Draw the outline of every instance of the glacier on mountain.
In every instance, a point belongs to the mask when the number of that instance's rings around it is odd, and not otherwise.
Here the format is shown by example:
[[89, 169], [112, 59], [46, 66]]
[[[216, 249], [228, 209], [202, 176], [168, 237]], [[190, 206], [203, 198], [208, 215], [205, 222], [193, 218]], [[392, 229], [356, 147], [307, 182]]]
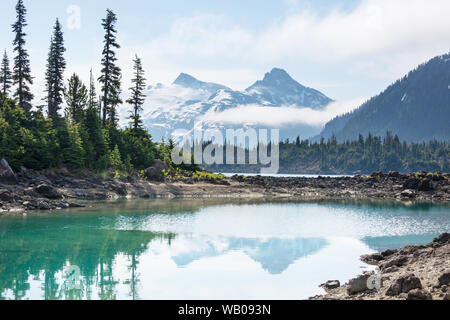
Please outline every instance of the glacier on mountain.
[[[201, 81], [188, 74], [181, 73], [175, 81], [169, 85], [158, 84], [154, 86], [149, 86], [146, 92], [147, 98], [142, 115], [145, 127], [149, 130], [155, 140], [167, 139], [177, 130], [191, 131], [196, 121], [203, 120], [203, 128], [233, 129], [251, 126], [258, 129], [251, 117], [244, 119], [237, 119], [235, 124], [216, 122], [209, 115], [225, 112], [232, 112], [243, 106], [250, 106], [273, 107], [275, 112], [277, 107], [285, 107], [301, 109], [324, 110], [333, 100], [316, 90], [304, 86], [297, 82], [285, 71], [281, 69], [274, 68], [271, 72], [267, 73], [262, 81], [257, 81], [244, 91], [237, 91], [223, 85]], [[281, 128], [280, 135], [282, 139], [293, 138], [299, 135], [305, 138], [319, 133], [322, 128], [304, 123], [285, 125]], [[129, 106], [124, 106], [119, 110], [122, 125], [126, 125]]]

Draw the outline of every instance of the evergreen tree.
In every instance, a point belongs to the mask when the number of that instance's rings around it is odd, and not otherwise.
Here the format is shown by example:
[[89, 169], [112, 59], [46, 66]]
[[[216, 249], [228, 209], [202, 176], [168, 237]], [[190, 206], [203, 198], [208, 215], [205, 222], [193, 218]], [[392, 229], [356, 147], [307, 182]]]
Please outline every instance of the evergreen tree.
[[145, 96], [144, 92], [146, 84], [146, 80], [144, 76], [144, 71], [142, 65], [141, 59], [136, 55], [135, 59], [133, 60], [134, 64], [134, 77], [132, 80], [133, 86], [130, 88], [131, 92], [131, 98], [125, 101], [132, 106], [132, 110], [130, 112], [130, 126], [134, 129], [135, 133], [143, 129], [143, 125], [140, 113], [143, 109], [143, 105], [145, 101]]
[[65, 88], [64, 93], [67, 105], [66, 112], [67, 117], [74, 123], [80, 123], [83, 121], [85, 109], [88, 103], [88, 91], [86, 87], [78, 76], [79, 75], [73, 74], [69, 80], [68, 88]]
[[85, 154], [79, 130], [79, 124], [71, 124], [64, 121], [63, 125], [57, 127], [58, 133], [58, 138], [60, 146], [59, 154], [61, 158], [59, 159], [61, 165], [66, 166], [70, 168], [76, 169], [83, 168]]
[[33, 80], [31, 76], [30, 62], [28, 53], [25, 47], [25, 38], [26, 34], [23, 27], [27, 26], [25, 17], [27, 11], [23, 3], [23, 0], [18, 0], [16, 7], [17, 17], [16, 23], [12, 25], [13, 32], [16, 34], [13, 42], [14, 50], [16, 53], [14, 60], [13, 77], [14, 85], [17, 85], [17, 89], [13, 96], [18, 100], [19, 106], [27, 112], [25, 113], [29, 113], [32, 107], [31, 102], [34, 98], [28, 86], [33, 84]]
[[88, 109], [98, 110], [99, 107], [96, 95], [96, 90], [93, 76], [92, 69], [90, 71], [90, 78], [89, 93]]
[[94, 80], [91, 69], [88, 106], [86, 111], [81, 134], [82, 136], [83, 143], [86, 153], [86, 166], [91, 169], [106, 169], [109, 162], [109, 151], [103, 130], [100, 115], [98, 102], [96, 96]]
[[64, 53], [66, 50], [64, 46], [64, 40], [61, 25], [57, 18], [54, 28], [53, 34], [51, 41], [49, 54], [47, 62], [46, 81], [46, 87], [49, 118], [56, 119], [60, 116], [58, 113], [61, 107], [63, 101], [64, 83], [63, 74], [66, 67], [66, 63], [64, 57]]
[[118, 120], [116, 108], [118, 104], [122, 103], [120, 98], [121, 88], [121, 69], [116, 64], [117, 59], [115, 49], [119, 49], [120, 46], [117, 42], [115, 25], [117, 21], [116, 15], [108, 8], [106, 18], [101, 21], [105, 31], [104, 44], [101, 75], [99, 80], [102, 85], [102, 93], [103, 95], [102, 100], [103, 108], [102, 119], [103, 125], [106, 125], [108, 121], [112, 126], [116, 126]]
[[101, 120], [96, 109], [90, 108], [89, 106], [85, 113], [85, 118], [83, 124], [83, 129], [82, 133], [83, 145], [86, 151], [86, 164], [88, 168], [93, 169], [99, 169], [103, 170], [107, 169], [109, 162], [109, 151], [108, 146], [102, 126]]
[[114, 149], [111, 151], [110, 158], [110, 163], [111, 167], [115, 170], [122, 170], [123, 168], [123, 163], [121, 159], [121, 156], [118, 145], [115, 145]]
[[0, 73], [1, 91], [4, 95], [6, 97], [8, 96], [12, 83], [12, 74], [9, 65], [9, 60], [7, 55], [6, 50], [5, 50], [0, 68]]

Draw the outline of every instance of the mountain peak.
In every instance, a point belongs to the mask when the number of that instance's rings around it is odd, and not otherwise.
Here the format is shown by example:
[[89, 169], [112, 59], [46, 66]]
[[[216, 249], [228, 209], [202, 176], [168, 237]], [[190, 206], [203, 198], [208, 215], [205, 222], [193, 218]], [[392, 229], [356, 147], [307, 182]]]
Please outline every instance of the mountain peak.
[[190, 75], [182, 72], [174, 82], [173, 84], [185, 87], [186, 88], [209, 91], [208, 92], [211, 94], [213, 94], [220, 90], [225, 89], [229, 89], [228, 87], [218, 84], [206, 82], [201, 81]]
[[283, 69], [278, 68], [274, 68], [268, 73], [266, 73], [266, 74], [263, 81], [265, 82], [278, 81], [296, 81]]
[[193, 84], [194, 83], [200, 82], [199, 80], [194, 77], [190, 75], [185, 73], [181, 73], [174, 82], [173, 84], [181, 85], [184, 86], [188, 86]]
[[315, 109], [323, 108], [333, 101], [332, 100], [319, 91], [303, 86], [291, 77], [285, 70], [278, 68], [273, 68], [270, 72], [265, 74], [264, 79], [258, 81], [245, 91], [254, 97], [268, 102], [275, 106], [290, 105], [296, 105], [300, 107], [307, 107]]

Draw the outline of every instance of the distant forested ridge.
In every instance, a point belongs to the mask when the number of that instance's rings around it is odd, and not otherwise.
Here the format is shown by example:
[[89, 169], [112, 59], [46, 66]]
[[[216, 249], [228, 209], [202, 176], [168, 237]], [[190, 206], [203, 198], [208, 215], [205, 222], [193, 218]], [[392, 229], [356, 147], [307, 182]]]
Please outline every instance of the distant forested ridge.
[[[401, 142], [398, 136], [388, 132], [383, 138], [371, 135], [364, 137], [360, 135], [358, 140], [339, 143], [334, 136], [326, 142], [322, 137], [320, 142], [313, 143], [308, 140], [301, 141], [299, 137], [295, 142], [286, 141], [279, 144], [280, 156], [280, 173], [301, 174], [367, 174], [379, 171], [387, 172], [391, 171], [408, 172], [426, 171], [431, 172], [450, 172], [450, 143], [435, 140], [425, 143], [413, 143]], [[218, 172], [255, 173], [260, 171], [260, 165], [211, 165], [206, 169]], [[248, 160], [248, 149], [246, 153]]]
[[382, 136], [388, 131], [398, 134], [403, 140], [411, 142], [418, 142], [434, 140], [446, 141], [450, 140], [450, 53], [434, 58], [410, 72], [404, 77], [396, 82], [379, 95], [369, 100], [358, 109], [351, 113], [337, 117], [328, 123], [320, 136], [329, 139], [334, 134], [338, 141], [355, 140], [360, 133], [366, 136], [370, 133], [377, 136]]

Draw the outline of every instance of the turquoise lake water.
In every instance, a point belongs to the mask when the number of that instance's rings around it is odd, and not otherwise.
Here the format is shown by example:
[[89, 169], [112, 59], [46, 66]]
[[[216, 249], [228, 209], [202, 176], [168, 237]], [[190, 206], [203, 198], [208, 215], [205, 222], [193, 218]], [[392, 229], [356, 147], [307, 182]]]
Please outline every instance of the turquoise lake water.
[[443, 204], [407, 204], [383, 202], [230, 202], [226, 200], [141, 200], [102, 203], [93, 208], [48, 213], [44, 212], [25, 216], [0, 216], [0, 299], [304, 299], [323, 292], [318, 286], [327, 280], [337, 279], [343, 282], [366, 270], [373, 268], [359, 261], [361, 255], [411, 244], [425, 244], [441, 233], [450, 231], [450, 206]]

